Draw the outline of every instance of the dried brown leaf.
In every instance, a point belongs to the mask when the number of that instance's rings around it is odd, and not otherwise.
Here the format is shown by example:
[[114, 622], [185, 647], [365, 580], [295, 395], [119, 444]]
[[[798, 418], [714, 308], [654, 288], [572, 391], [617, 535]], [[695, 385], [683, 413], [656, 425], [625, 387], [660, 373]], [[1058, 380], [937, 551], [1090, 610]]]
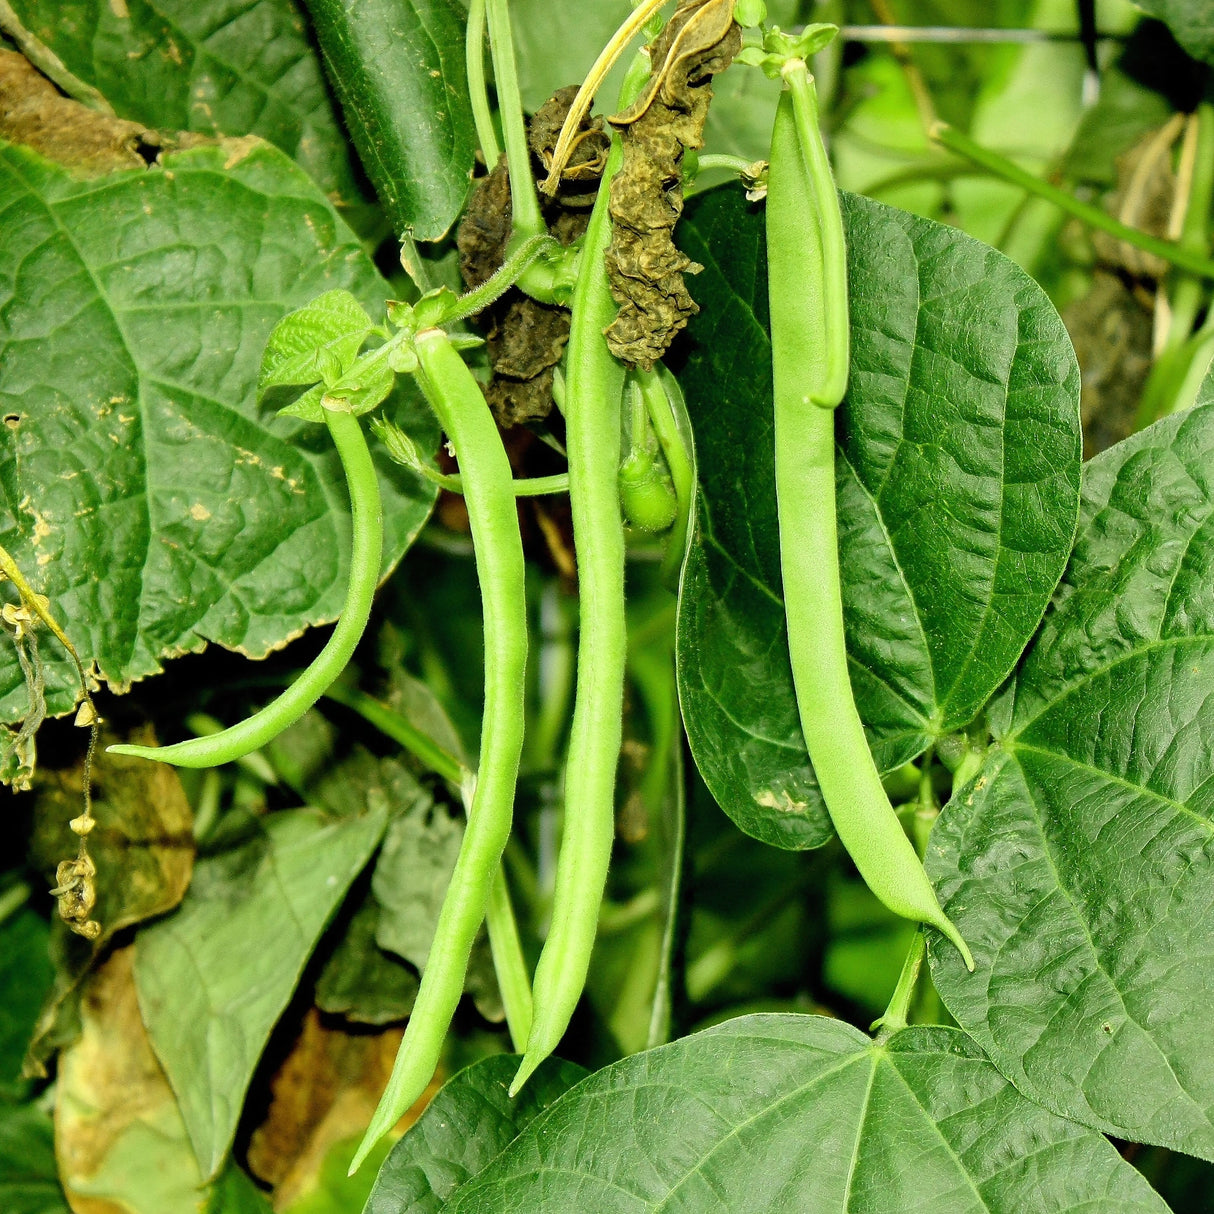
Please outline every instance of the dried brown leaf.
[[56, 1156], [64, 1189], [74, 1214], [199, 1214], [207, 1198], [176, 1100], [151, 1047], [138, 1009], [133, 976], [134, 945], [116, 950], [85, 982], [81, 1007], [81, 1037], [61, 1056], [56, 1094], [55, 1121]]

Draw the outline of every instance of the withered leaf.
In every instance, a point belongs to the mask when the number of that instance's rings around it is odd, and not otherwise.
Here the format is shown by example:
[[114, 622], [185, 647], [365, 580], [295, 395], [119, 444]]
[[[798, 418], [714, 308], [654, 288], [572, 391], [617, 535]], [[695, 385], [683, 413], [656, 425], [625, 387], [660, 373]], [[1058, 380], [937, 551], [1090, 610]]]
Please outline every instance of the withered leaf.
[[106, 115], [64, 96], [20, 54], [0, 48], [0, 138], [27, 146], [82, 177], [98, 176], [123, 169], [144, 168], [157, 158], [163, 146], [184, 147], [216, 142], [203, 136], [153, 131], [142, 124]]
[[741, 34], [727, 0], [690, 0], [679, 7], [649, 50], [656, 70], [635, 106], [609, 120], [620, 128], [624, 151], [622, 165], [611, 182], [610, 205], [613, 233], [606, 260], [612, 294], [621, 309], [605, 333], [612, 353], [628, 364], [649, 369], [698, 309], [686, 287], [683, 275], [700, 269], [675, 247], [672, 235], [683, 207], [682, 162], [685, 149], [700, 147], [711, 94], [710, 78], [727, 67], [741, 47]]
[[[104, 730], [93, 765], [93, 809], [97, 824], [87, 837], [96, 875], [91, 878], [97, 900], [89, 913], [102, 927], [97, 939], [89, 941], [56, 930], [51, 940], [56, 969], [55, 986], [40, 1014], [24, 1065], [24, 1075], [44, 1077], [48, 1058], [77, 1035], [76, 1002], [82, 980], [116, 931], [170, 911], [181, 902], [192, 876], [194, 856], [191, 809], [175, 769], [168, 766], [105, 753], [103, 746], [116, 741], [155, 744], [154, 731], [148, 725], [123, 738]], [[43, 764], [34, 782], [35, 808], [30, 862], [45, 873], [49, 888], [62, 861], [75, 855], [80, 841], [68, 826], [81, 810], [82, 761], [56, 771]]]
[[[373, 1034], [348, 1032], [328, 1024], [316, 1009], [308, 1009], [295, 1044], [271, 1080], [271, 1101], [265, 1120], [252, 1132], [247, 1161], [252, 1172], [274, 1187], [274, 1209], [283, 1209], [315, 1187], [325, 1156], [335, 1143], [361, 1135], [389, 1078], [403, 1030], [396, 1028]], [[420, 1112], [431, 1092], [396, 1127], [402, 1133]]]
[[74, 1210], [97, 1214], [196, 1214], [203, 1198], [201, 1177], [176, 1100], [152, 1049], [141, 1019], [133, 979], [133, 945], [118, 949], [86, 980], [81, 1006], [82, 1036], [60, 1059], [55, 1112], [56, 1150], [62, 1182]]
[[[97, 900], [91, 915], [102, 924], [99, 948], [120, 929], [170, 911], [182, 901], [193, 871], [194, 845], [191, 808], [174, 767], [104, 752], [104, 746], [119, 740], [154, 746], [155, 736], [151, 726], [143, 726], [125, 739], [105, 730], [93, 766], [93, 810], [97, 823], [87, 840], [96, 871], [95, 881]], [[75, 855], [79, 841], [69, 828], [69, 822], [80, 813], [82, 767], [78, 764], [64, 770], [41, 770], [35, 781], [37, 800], [32, 850], [35, 861], [50, 874], [67, 857]]]

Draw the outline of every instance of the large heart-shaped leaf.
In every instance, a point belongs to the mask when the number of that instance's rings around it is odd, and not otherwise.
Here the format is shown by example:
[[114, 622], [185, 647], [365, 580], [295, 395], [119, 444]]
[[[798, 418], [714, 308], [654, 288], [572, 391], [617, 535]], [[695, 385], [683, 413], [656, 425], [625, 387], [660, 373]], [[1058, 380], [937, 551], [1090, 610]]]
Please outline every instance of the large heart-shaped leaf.
[[1166, 1205], [1102, 1137], [1021, 1098], [963, 1033], [945, 1028], [906, 1029], [879, 1045], [843, 1022], [802, 1015], [756, 1015], [737, 1019], [656, 1050], [627, 1058], [585, 1079], [527, 1125], [511, 1145], [437, 1207], [449, 1214], [500, 1214], [504, 1209], [549, 1214], [581, 1210], [597, 1213], [786, 1214], [790, 1211], [959, 1214], [1022, 1214], [1090, 1210], [1162, 1214]]
[[249, 839], [197, 864], [191, 889], [178, 912], [138, 934], [135, 974], [140, 1009], [157, 1057], [170, 1080], [204, 1178], [215, 1175], [234, 1136], [250, 1078], [273, 1026], [285, 1008], [325, 924], [382, 836], [388, 814], [380, 805], [362, 817], [328, 820], [314, 810], [284, 811], [252, 824]]
[[[352, 234], [305, 176], [281, 153], [258, 142], [193, 150], [166, 157], [163, 171], [134, 171], [87, 182], [17, 146], [0, 151], [0, 407], [6, 424], [0, 431], [0, 540], [44, 594], [85, 660], [119, 687], [158, 671], [162, 659], [215, 642], [260, 657], [312, 625], [335, 619], [343, 601], [350, 542], [348, 493], [325, 429], [278, 418], [255, 400], [255, 383], [265, 340], [278, 318], [327, 288], [346, 287], [378, 313], [389, 290]], [[430, 491], [384, 459], [385, 569], [391, 568], [421, 526], [433, 498]], [[26, 710], [19, 666], [8, 645], [0, 647], [0, 719], [13, 720]], [[76, 673], [47, 643], [49, 709], [63, 713], [75, 703]], [[437, 438], [424, 407], [401, 395], [395, 406], [425, 443]]]
[[451, 1077], [383, 1162], [363, 1214], [439, 1214], [449, 1196], [492, 1162], [535, 1118], [588, 1073], [578, 1065], [554, 1058], [544, 1061], [518, 1097], [510, 1098], [507, 1091], [521, 1060], [515, 1055], [496, 1055], [480, 1060]]
[[[855, 196], [841, 195], [848, 237], [852, 332], [850, 387], [839, 417], [837, 475], [840, 562], [852, 684], [880, 768], [890, 770], [921, 752], [935, 736], [967, 724], [1008, 674], [1036, 627], [1066, 562], [1077, 513], [1080, 449], [1077, 366], [1062, 323], [1042, 291], [1006, 257], [955, 230]], [[680, 376], [695, 429], [700, 479], [696, 528], [681, 589], [678, 631], [680, 696], [693, 754], [713, 795], [742, 829], [780, 847], [817, 847], [831, 834], [804, 748], [791, 678], [782, 601], [773, 472], [770, 343], [762, 214], [733, 189], [708, 193], [689, 204], [682, 245], [705, 269], [694, 282], [702, 312], [691, 324], [692, 349]]]
[[228, 136], [259, 135], [288, 153], [339, 203], [361, 200], [346, 140], [325, 86], [320, 60], [309, 39], [301, 6], [293, 0], [10, 0], [12, 15], [25, 33], [49, 49], [78, 80], [98, 91], [120, 116], [159, 129]]
[[928, 863], [945, 907], [973, 950], [978, 972], [969, 976], [944, 952], [933, 956], [933, 974], [949, 1009], [1021, 1091], [1059, 1113], [1135, 1141], [1157, 1143], [1214, 1160], [1214, 1070], [1208, 1030], [1214, 962], [1214, 651], [1214, 380], [1207, 380], [1203, 403], [1113, 447], [1086, 465], [1080, 534], [1067, 574], [1016, 679], [990, 712], [999, 741], [975, 781], [952, 799], [936, 824]]

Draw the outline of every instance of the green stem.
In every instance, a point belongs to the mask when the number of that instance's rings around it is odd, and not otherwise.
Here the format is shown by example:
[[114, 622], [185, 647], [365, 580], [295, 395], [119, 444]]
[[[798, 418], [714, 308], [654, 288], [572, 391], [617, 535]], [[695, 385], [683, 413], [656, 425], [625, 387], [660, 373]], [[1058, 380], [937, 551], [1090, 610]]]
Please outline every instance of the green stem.
[[[1207, 101], [1198, 106], [1192, 120], [1195, 125], [1195, 145], [1192, 156], [1192, 173], [1179, 242], [1180, 246], [1198, 255], [1206, 255], [1209, 250], [1209, 228], [1211, 206], [1214, 201], [1214, 107]], [[1171, 301], [1171, 317], [1164, 349], [1181, 346], [1191, 335], [1204, 294], [1201, 281], [1197, 276], [1186, 274], [1179, 277], [1173, 289]]]
[[462, 786], [469, 773], [467, 768], [461, 762], [403, 716], [370, 695], [339, 680], [326, 691], [325, 697], [353, 711], [386, 736], [396, 742], [416, 758], [428, 769], [458, 788]]
[[203, 773], [194, 811], [193, 824], [193, 832], [195, 840], [200, 843], [206, 840], [218, 820], [222, 787], [222, 777], [217, 769], [211, 768]]
[[433, 323], [446, 326], [469, 317], [492, 303], [513, 286], [530, 266], [540, 258], [555, 254], [561, 257], [571, 255], [546, 231], [542, 234], [529, 236], [515, 247], [501, 267], [488, 279], [478, 287], [459, 297], [434, 318]]
[[420, 294], [424, 295], [432, 289], [433, 285], [413, 236], [409, 231], [405, 231], [399, 237], [401, 248], [400, 262], [402, 268]]
[[[558, 473], [547, 476], [513, 480], [513, 490], [516, 497], [542, 496], [568, 492], [568, 473]], [[460, 474], [443, 474], [429, 464], [419, 463], [409, 466], [428, 481], [449, 492], [463, 494], [463, 480]]]
[[533, 1000], [529, 972], [522, 948], [503, 863], [499, 862], [492, 879], [486, 911], [486, 921], [494, 966], [514, 1050], [520, 1052], [524, 1051], [530, 1033], [533, 1010]]
[[500, 158], [501, 152], [493, 122], [488, 96], [484, 66], [485, 16], [485, 0], [471, 0], [468, 13], [465, 44], [466, 66], [469, 94], [478, 141], [488, 169], [492, 170]]
[[883, 1041], [896, 1032], [907, 1027], [910, 1004], [915, 992], [925, 955], [926, 945], [925, 933], [919, 929], [914, 935], [891, 1000], [883, 1016], [873, 1023], [871, 1030], [881, 1029], [878, 1040]]
[[487, 0], [487, 12], [498, 105], [509, 170], [514, 238], [547, 235], [547, 228], [542, 218], [533, 176], [517, 76], [514, 48], [507, 0]]
[[1075, 198], [1072, 194], [1043, 180], [1004, 157], [980, 146], [967, 136], [947, 124], [936, 123], [928, 134], [944, 146], [994, 174], [1051, 202], [1066, 213], [1092, 227], [1205, 279], [1214, 278], [1214, 261], [1177, 243], [1152, 236], [1122, 223], [1098, 207]]

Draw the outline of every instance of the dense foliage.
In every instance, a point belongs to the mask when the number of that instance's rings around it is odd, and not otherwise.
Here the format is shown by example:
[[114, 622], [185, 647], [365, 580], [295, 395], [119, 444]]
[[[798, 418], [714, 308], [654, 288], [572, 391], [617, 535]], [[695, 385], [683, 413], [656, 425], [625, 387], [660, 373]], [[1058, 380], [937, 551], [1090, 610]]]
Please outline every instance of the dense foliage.
[[[6, 578], [0, 672], [6, 814], [0, 833], [0, 1210], [7, 1214], [321, 1214], [537, 1211], [1206, 1211], [1214, 1205], [1214, 1073], [1207, 1022], [1214, 963], [1214, 317], [1209, 235], [1214, 204], [1214, 9], [1205, 1], [931, 0], [687, 0], [633, 41], [599, 87], [595, 114], [622, 120], [582, 128], [554, 198], [520, 187], [520, 108], [531, 116], [529, 176], [546, 177], [573, 91], [632, 6], [521, 0], [488, 0], [493, 86], [483, 87], [485, 0], [9, 0], [0, 9], [0, 559]], [[873, 761], [940, 906], [890, 913], [891, 860], [856, 847], [810, 723], [797, 649], [787, 484], [812, 470], [777, 457], [786, 319], [803, 308], [847, 356], [843, 404], [804, 397], [813, 418], [832, 417], [843, 658]], [[827, 202], [782, 228], [765, 198], [773, 116], [799, 56], [810, 60], [846, 245], [843, 342], [832, 328]], [[193, 737], [187, 767], [147, 762], [145, 749]], [[255, 748], [221, 731], [264, 709]], [[308, 669], [317, 688], [288, 713], [280, 697]], [[647, 40], [664, 74], [650, 86], [632, 55]], [[576, 824], [597, 787], [608, 832]], [[972, 973], [940, 922], [973, 950]]]

